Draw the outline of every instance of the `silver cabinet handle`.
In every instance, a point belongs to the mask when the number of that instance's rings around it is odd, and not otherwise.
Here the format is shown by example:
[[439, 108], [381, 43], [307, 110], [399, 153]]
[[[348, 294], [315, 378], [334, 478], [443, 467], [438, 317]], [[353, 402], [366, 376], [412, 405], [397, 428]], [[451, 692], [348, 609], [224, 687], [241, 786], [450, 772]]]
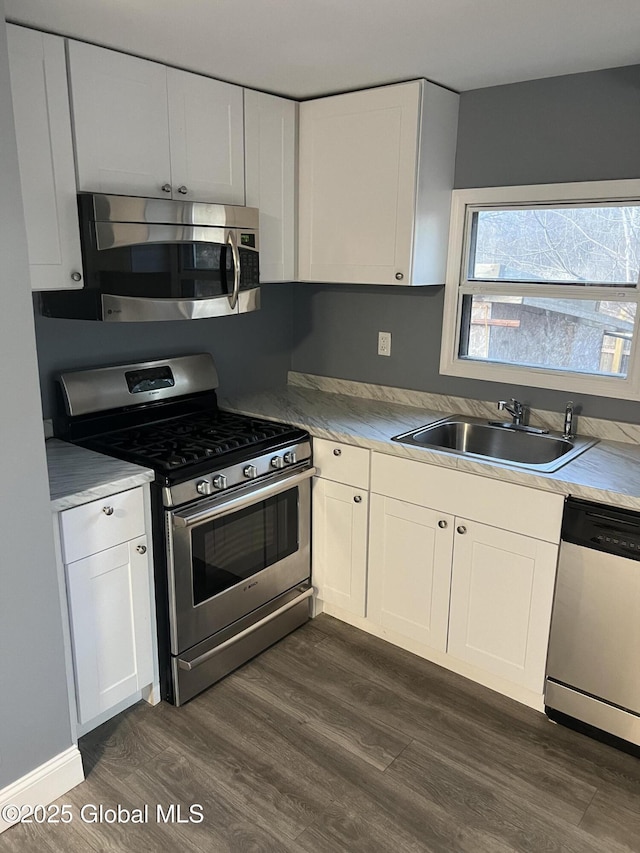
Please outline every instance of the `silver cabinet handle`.
[[178, 192], [183, 195], [187, 194], [188, 192], [188, 190], [186, 186], [185, 185], [181, 185], [178, 189]]
[[402, 272], [397, 272], [395, 275], [396, 280], [403, 280], [404, 276]]
[[105, 515], [109, 516], [113, 515], [115, 509], [111, 506], [103, 506], [102, 511]]
[[333, 455], [337, 457], [341, 456], [342, 451], [338, 448], [335, 448], [333, 451]]
[[166, 193], [171, 193], [171, 185], [168, 183], [166, 183], [162, 185], [161, 190]]
[[462, 525], [459, 525], [457, 528], [457, 532], [460, 534], [464, 534], [468, 531], [467, 530], [466, 526]]
[[71, 273], [71, 279], [76, 282], [78, 282], [82, 280], [82, 275], [79, 271], [75, 271]]
[[439, 528], [444, 529], [448, 528], [448, 524], [446, 520], [442, 519], [438, 521], [438, 524]]
[[144, 545], [140, 545], [136, 546], [136, 551], [140, 554], [145, 554], [147, 551], [147, 547]]
[[360, 495], [356, 495], [353, 499], [355, 503], [360, 503], [362, 502], [362, 498]]

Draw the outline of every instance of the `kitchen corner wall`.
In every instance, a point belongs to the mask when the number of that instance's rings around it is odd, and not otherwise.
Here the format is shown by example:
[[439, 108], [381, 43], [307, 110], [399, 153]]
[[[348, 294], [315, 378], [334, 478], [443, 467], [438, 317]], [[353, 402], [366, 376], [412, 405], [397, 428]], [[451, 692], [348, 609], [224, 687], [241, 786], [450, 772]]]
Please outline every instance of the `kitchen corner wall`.
[[241, 393], [285, 384], [290, 364], [292, 313], [291, 284], [262, 285], [262, 308], [256, 312], [236, 316], [186, 321], [147, 323], [109, 323], [53, 319], [40, 316], [37, 309], [38, 296], [34, 296], [36, 319], [36, 329], [43, 410], [45, 418], [53, 416], [55, 375], [61, 371], [202, 352], [212, 352], [218, 369], [221, 395], [226, 392]]
[[[552, 78], [470, 91], [461, 94], [455, 181], [456, 188], [630, 178], [640, 178], [640, 65]], [[292, 369], [296, 371], [485, 400], [516, 396], [535, 408], [562, 411], [570, 394], [589, 416], [632, 421], [640, 420], [640, 403], [574, 395], [569, 386], [565, 391], [550, 391], [440, 376], [438, 372], [444, 288], [416, 288], [297, 284], [294, 291]], [[379, 330], [392, 332], [392, 356], [377, 356], [377, 334]]]

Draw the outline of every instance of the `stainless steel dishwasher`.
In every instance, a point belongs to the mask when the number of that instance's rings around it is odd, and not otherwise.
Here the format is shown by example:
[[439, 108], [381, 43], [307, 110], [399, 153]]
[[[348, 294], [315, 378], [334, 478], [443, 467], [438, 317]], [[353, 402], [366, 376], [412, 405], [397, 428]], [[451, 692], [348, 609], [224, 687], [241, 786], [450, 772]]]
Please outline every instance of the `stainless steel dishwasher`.
[[640, 513], [569, 498], [566, 503], [552, 620], [545, 689], [545, 705], [548, 716], [557, 721], [595, 729], [593, 734], [606, 733], [636, 746], [640, 745]]

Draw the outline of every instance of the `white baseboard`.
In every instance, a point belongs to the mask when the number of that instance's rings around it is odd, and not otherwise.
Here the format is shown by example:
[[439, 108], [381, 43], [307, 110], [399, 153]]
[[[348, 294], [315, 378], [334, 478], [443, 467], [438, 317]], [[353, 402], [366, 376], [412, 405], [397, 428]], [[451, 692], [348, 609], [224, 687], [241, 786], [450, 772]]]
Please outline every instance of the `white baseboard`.
[[[48, 805], [85, 780], [81, 756], [77, 746], [73, 746], [58, 755], [0, 791], [0, 815], [6, 806], [14, 805], [19, 808], [25, 806]], [[7, 821], [0, 817], [0, 833], [12, 826], [16, 821]]]

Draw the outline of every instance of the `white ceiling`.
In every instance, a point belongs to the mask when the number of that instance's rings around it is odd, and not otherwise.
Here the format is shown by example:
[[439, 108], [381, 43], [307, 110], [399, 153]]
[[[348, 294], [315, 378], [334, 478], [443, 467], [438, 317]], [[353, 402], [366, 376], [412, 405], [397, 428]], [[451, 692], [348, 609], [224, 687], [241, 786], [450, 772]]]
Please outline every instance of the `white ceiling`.
[[156, 0], [154, 0], [5, 0], [7, 18], [259, 89], [299, 98], [419, 77], [425, 77], [459, 91], [538, 78], [640, 63], [640, 0]]

